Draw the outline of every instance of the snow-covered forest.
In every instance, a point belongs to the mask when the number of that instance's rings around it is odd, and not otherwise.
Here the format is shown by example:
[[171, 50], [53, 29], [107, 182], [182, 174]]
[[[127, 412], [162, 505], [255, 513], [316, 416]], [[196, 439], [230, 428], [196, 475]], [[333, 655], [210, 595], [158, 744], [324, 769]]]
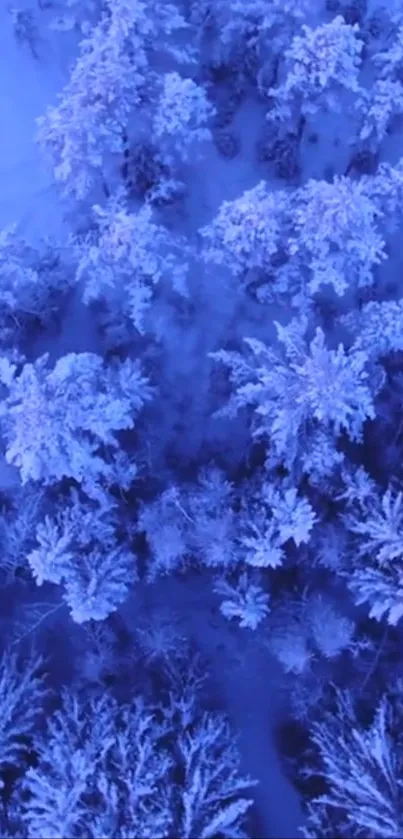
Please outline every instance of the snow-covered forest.
[[273, 0], [4, 0], [0, 16], [0, 586], [0, 839], [403, 839], [403, 212], [403, 0]]

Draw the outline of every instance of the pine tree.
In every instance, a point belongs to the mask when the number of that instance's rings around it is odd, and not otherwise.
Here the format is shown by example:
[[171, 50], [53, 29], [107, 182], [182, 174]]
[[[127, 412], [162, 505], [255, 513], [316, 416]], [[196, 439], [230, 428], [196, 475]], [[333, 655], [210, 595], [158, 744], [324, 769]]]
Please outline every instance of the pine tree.
[[81, 484], [102, 478], [107, 479], [114, 471], [101, 454], [105, 447], [117, 448], [116, 432], [134, 427], [134, 416], [151, 396], [150, 388], [137, 363], [127, 359], [124, 363], [106, 367], [97, 355], [89, 353], [76, 354], [72, 353], [59, 359], [52, 370], [48, 366], [48, 356], [44, 355], [34, 363], [25, 363], [20, 372], [3, 357], [1, 365], [1, 378], [8, 391], [1, 405], [1, 420], [7, 441], [6, 460], [19, 468], [23, 484], [29, 480], [40, 481], [48, 484], [69, 476]]
[[335, 177], [332, 182], [310, 180], [297, 192], [292, 222], [294, 230], [290, 240], [290, 252], [302, 273], [308, 269], [308, 286], [310, 294], [316, 294], [324, 284], [332, 285], [336, 293], [342, 296], [350, 286], [362, 287], [373, 283], [373, 268], [386, 258], [385, 243], [377, 227], [383, 215], [376, 202], [366, 194], [366, 185], [347, 177]]
[[302, 34], [295, 35], [290, 45], [285, 51], [285, 79], [278, 87], [272, 87], [268, 92], [274, 101], [274, 109], [268, 113], [268, 119], [282, 122], [291, 119], [292, 125], [298, 126], [299, 120], [316, 113], [320, 107], [331, 110], [339, 110], [341, 106], [339, 100], [340, 92], [345, 91], [359, 92], [358, 78], [363, 44], [357, 37], [358, 26], [347, 25], [339, 14], [332, 21], [313, 28], [303, 24]]
[[186, 280], [188, 269], [187, 257], [191, 251], [182, 237], [175, 238], [161, 225], [156, 222], [151, 206], [145, 204], [136, 212], [129, 212], [122, 195], [118, 194], [107, 203], [106, 207], [95, 206], [93, 209], [98, 228], [95, 243], [93, 235], [77, 247], [79, 261], [76, 280], [83, 280], [83, 299], [86, 304], [101, 300], [108, 306], [115, 317], [127, 316], [138, 331], [144, 333], [146, 313], [151, 304], [156, 287], [160, 284], [167, 284], [184, 297], [187, 293]]
[[307, 325], [294, 320], [285, 328], [276, 323], [280, 348], [280, 352], [255, 339], [244, 339], [249, 352], [244, 356], [237, 352], [219, 351], [211, 356], [229, 368], [231, 381], [235, 390], [228, 404], [221, 413], [232, 416], [243, 408], [252, 409], [252, 436], [266, 439], [279, 459], [291, 468], [301, 452], [301, 441], [309, 440], [311, 432], [320, 429], [331, 431], [336, 438], [344, 431], [353, 440], [360, 440], [364, 422], [375, 414], [369, 385], [366, 354], [361, 351], [347, 353], [341, 343], [335, 351], [326, 348], [324, 333], [319, 327], [308, 347], [304, 334]]

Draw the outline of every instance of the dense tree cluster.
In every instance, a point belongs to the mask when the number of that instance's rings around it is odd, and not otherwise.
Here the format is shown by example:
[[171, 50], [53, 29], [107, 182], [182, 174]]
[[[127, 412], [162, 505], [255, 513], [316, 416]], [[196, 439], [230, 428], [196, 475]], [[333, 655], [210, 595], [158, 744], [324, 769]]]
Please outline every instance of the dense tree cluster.
[[[39, 12], [45, 37], [70, 37], [73, 56], [68, 82], [38, 121], [37, 142], [50, 169], [71, 228], [59, 241], [32, 242], [15, 226], [0, 231], [0, 297], [1, 573], [4, 598], [0, 676], [0, 832], [3, 837], [113, 837], [231, 839], [255, 835], [255, 781], [245, 773], [230, 714], [217, 699], [195, 636], [186, 639], [161, 617], [170, 604], [170, 583], [180, 583], [190, 609], [203, 589], [206, 638], [213, 620], [273, 664], [286, 710], [278, 740], [291, 730], [292, 745], [280, 742], [284, 766], [303, 799], [302, 833], [309, 839], [389, 839], [403, 835], [402, 642], [403, 594], [403, 321], [399, 253], [403, 199], [403, 159], [398, 157], [403, 107], [403, 9], [336, 0], [177, 0], [75, 0]], [[85, 350], [74, 350], [75, 317], [80, 312]], [[59, 334], [67, 328], [72, 350], [59, 349]]]

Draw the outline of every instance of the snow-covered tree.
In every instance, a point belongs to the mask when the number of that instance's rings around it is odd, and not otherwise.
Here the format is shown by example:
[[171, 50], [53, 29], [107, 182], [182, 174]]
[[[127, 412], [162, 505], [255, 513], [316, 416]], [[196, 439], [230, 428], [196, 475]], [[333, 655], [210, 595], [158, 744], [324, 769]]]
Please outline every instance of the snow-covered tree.
[[403, 27], [401, 24], [395, 31], [392, 43], [390, 43], [390, 38], [387, 48], [376, 53], [372, 58], [373, 63], [378, 67], [381, 79], [386, 79], [392, 81], [403, 81]]
[[370, 616], [380, 621], [385, 615], [390, 624], [394, 625], [403, 617], [403, 493], [389, 487], [383, 495], [373, 493], [362, 503], [356, 503], [351, 511], [346, 514], [345, 523], [348, 529], [355, 537], [351, 548], [352, 556], [346, 572], [347, 583], [354, 595], [357, 604], [367, 603], [370, 608]]
[[329, 659], [335, 658], [345, 651], [353, 648], [353, 639], [356, 628], [354, 621], [339, 612], [330, 599], [325, 596], [316, 594], [307, 598], [305, 605], [306, 620], [312, 641], [316, 649], [324, 658]]
[[197, 715], [194, 700], [187, 703], [189, 714], [186, 724], [179, 713], [180, 696], [175, 707], [151, 708], [138, 696], [130, 704], [121, 706], [108, 695], [83, 699], [63, 692], [63, 707], [49, 719], [47, 733], [36, 740], [37, 766], [29, 769], [24, 780], [24, 819], [29, 839], [38, 839], [46, 835], [61, 839], [67, 836], [85, 836], [89, 839], [129, 839], [134, 835], [148, 838], [174, 835], [181, 839], [199, 836], [203, 839], [211, 839], [218, 834], [226, 839], [247, 837], [243, 828], [244, 816], [253, 801], [243, 797], [244, 791], [252, 786], [253, 782], [239, 775], [239, 755], [226, 719], [220, 715], [212, 713]]
[[349, 332], [354, 340], [354, 347], [365, 351], [371, 359], [375, 361], [392, 353], [403, 351], [403, 299], [383, 301], [371, 301], [358, 310], [354, 309], [340, 318], [340, 322]]
[[252, 779], [239, 776], [240, 759], [236, 741], [224, 715], [204, 713], [187, 731], [180, 732], [177, 742], [179, 763], [184, 779], [179, 790], [180, 814], [175, 835], [183, 839], [192, 839], [196, 836], [202, 839], [213, 839], [218, 835], [226, 839], [246, 839], [244, 828], [244, 816], [254, 801], [243, 797], [246, 790], [251, 791]]
[[316, 113], [319, 108], [323, 107], [330, 110], [340, 110], [340, 91], [351, 91], [356, 93], [360, 90], [358, 79], [361, 60], [360, 56], [363, 44], [357, 37], [358, 25], [351, 26], [345, 23], [343, 17], [339, 15], [332, 21], [313, 28], [303, 24], [302, 33], [295, 35], [290, 45], [284, 52], [285, 61], [284, 78], [278, 87], [273, 87], [267, 92], [274, 99], [274, 108], [268, 114], [268, 120], [291, 121], [296, 128], [300, 119]]
[[226, 568], [234, 564], [237, 559], [235, 536], [235, 514], [232, 508], [233, 500], [233, 488], [220, 470], [213, 467], [202, 471], [197, 485], [172, 486], [163, 492], [153, 503], [142, 503], [138, 522], [139, 530], [146, 534], [152, 557], [148, 574], [151, 581], [158, 575], [184, 569], [189, 561], [196, 561], [213, 568]]
[[375, 201], [366, 194], [366, 185], [346, 177], [335, 177], [332, 183], [310, 179], [297, 193], [292, 221], [294, 228], [289, 247], [291, 253], [303, 272], [305, 266], [309, 268], [308, 290], [313, 294], [326, 284], [331, 284], [338, 295], [342, 295], [349, 287], [370, 285], [373, 280], [373, 268], [387, 257], [384, 250], [385, 243], [376, 226], [382, 214]]
[[200, 152], [200, 146], [212, 138], [211, 132], [207, 125], [214, 113], [214, 108], [208, 101], [205, 89], [189, 78], [182, 78], [176, 71], [164, 75], [162, 89], [152, 122], [152, 136], [155, 137], [162, 160], [166, 163], [171, 164], [188, 160]]
[[224, 201], [212, 223], [200, 230], [203, 243], [202, 256], [206, 262], [225, 266], [237, 277], [243, 277], [249, 273], [263, 271], [268, 272], [274, 263], [274, 259], [284, 241], [284, 226], [286, 222], [286, 212], [289, 206], [289, 195], [284, 191], [269, 191], [265, 182], [261, 181], [257, 186], [245, 192], [238, 198], [232, 201]]
[[268, 649], [280, 663], [286, 673], [300, 676], [309, 672], [313, 657], [313, 653], [309, 646], [307, 634], [299, 623], [295, 621], [291, 621], [288, 626], [272, 630], [270, 637], [266, 644]]
[[252, 436], [265, 438], [281, 461], [291, 466], [300, 455], [301, 442], [308, 443], [310, 434], [317, 429], [330, 430], [336, 436], [344, 432], [353, 440], [360, 440], [364, 421], [375, 416], [367, 368], [367, 354], [361, 351], [347, 353], [341, 343], [336, 350], [326, 348], [324, 332], [319, 327], [308, 347], [304, 334], [307, 325], [294, 320], [285, 328], [276, 323], [280, 348], [270, 347], [255, 339], [244, 339], [249, 351], [245, 357], [238, 352], [224, 351], [213, 353], [212, 357], [229, 368], [231, 381], [235, 390], [228, 404], [221, 413], [232, 416], [243, 408], [252, 408]]
[[[0, 665], [0, 772], [17, 767], [23, 760], [32, 743], [43, 709], [44, 700], [48, 692], [43, 675], [44, 663], [41, 658], [33, 656], [26, 660], [20, 659], [15, 655], [9, 652], [1, 657]], [[4, 786], [3, 779], [0, 786]]]
[[172, 45], [172, 36], [187, 26], [179, 11], [171, 4], [155, 0], [107, 0], [106, 9], [100, 21], [87, 32], [80, 45], [80, 55], [73, 69], [68, 83], [60, 95], [59, 105], [51, 106], [39, 122], [39, 143], [48, 154], [53, 164], [55, 179], [61, 183], [66, 193], [81, 199], [87, 195], [95, 184], [102, 183], [102, 179], [116, 181], [116, 172], [129, 141], [129, 125], [135, 113], [137, 124], [149, 100], [154, 81], [151, 59], [159, 49], [179, 59], [189, 60], [191, 54]]
[[36, 532], [37, 546], [27, 555], [28, 563], [38, 585], [46, 581], [56, 584], [62, 584], [64, 588], [64, 598], [70, 609], [73, 620], [78, 623], [90, 620], [105, 620], [125, 598], [136, 576], [135, 557], [124, 545], [119, 545], [116, 532], [117, 524], [112, 511], [108, 512], [88, 502], [80, 502], [77, 493], [73, 493], [69, 503], [56, 515], [46, 517], [38, 526]]
[[393, 118], [403, 113], [403, 84], [388, 78], [386, 79], [378, 79], [367, 89], [362, 90], [354, 103], [354, 108], [358, 112], [360, 120], [358, 135], [359, 140], [365, 142], [366, 146], [376, 151], [387, 133]]
[[338, 470], [344, 460], [344, 453], [336, 448], [332, 428], [317, 428], [313, 430], [309, 440], [301, 452], [301, 458], [302, 470], [304, 474], [308, 475], [311, 485], [321, 489], [326, 489], [328, 486], [328, 482]]
[[40, 118], [38, 140], [53, 162], [55, 179], [62, 183], [65, 192], [79, 198], [83, 198], [99, 178], [108, 156], [122, 154], [126, 144], [125, 131], [132, 108], [140, 106], [148, 68], [145, 40], [152, 34], [152, 23], [146, 14], [146, 4], [141, 2], [134, 4], [124, 1], [111, 3], [109, 11], [81, 42], [80, 49], [81, 53], [73, 69], [68, 83], [61, 94], [59, 104], [49, 108], [45, 116]]
[[228, 620], [233, 619], [239, 620], [239, 627], [255, 630], [262, 621], [266, 618], [270, 611], [269, 603], [270, 599], [268, 594], [263, 590], [261, 586], [251, 581], [247, 573], [242, 573], [236, 584], [232, 584], [223, 578], [218, 580], [215, 585], [214, 591], [224, 598], [220, 606], [220, 611]]
[[175, 291], [186, 296], [186, 278], [188, 271], [189, 248], [181, 237], [174, 238], [165, 228], [157, 224], [150, 206], [144, 205], [136, 212], [129, 212], [120, 194], [104, 207], [97, 206], [93, 207], [98, 229], [94, 240], [94, 233], [77, 247], [79, 261], [76, 280], [83, 280], [83, 299], [86, 304], [99, 300], [106, 302], [116, 313], [116, 317], [123, 312], [139, 332], [145, 332], [144, 318], [151, 303], [155, 287], [165, 279]]
[[[370, 839], [389, 839], [393, 836], [401, 836], [403, 831], [403, 803], [401, 777], [402, 766], [401, 723], [401, 708], [398, 714], [386, 697], [382, 698], [371, 725], [364, 728], [357, 719], [350, 695], [336, 694], [336, 707], [320, 722], [314, 724], [311, 736], [318, 750], [321, 762], [320, 771], [315, 767], [313, 774], [321, 774], [326, 782], [327, 792], [312, 803], [308, 823], [308, 831], [305, 835], [319, 838], [325, 834], [316, 832], [319, 813], [335, 818], [333, 835], [364, 836]], [[348, 833], [338, 831], [343, 824]]]
[[213, 62], [223, 62], [242, 75], [246, 70], [248, 77], [256, 81], [256, 74], [269, 54], [277, 55], [284, 47], [311, 11], [314, 0], [249, 0], [195, 0], [192, 4], [192, 19], [204, 36], [211, 36], [213, 30], [214, 38], [212, 48]]
[[314, 294], [327, 284], [332, 285], [338, 295], [343, 295], [349, 287], [369, 285], [373, 282], [373, 268], [385, 259], [385, 243], [379, 230], [384, 214], [376, 195], [377, 185], [341, 176], [330, 182], [312, 179], [294, 193], [292, 201], [285, 190], [269, 191], [266, 183], [262, 182], [235, 200], [223, 202], [213, 222], [200, 230], [203, 243], [202, 256], [207, 263], [226, 266], [235, 276], [245, 279], [263, 278], [277, 293], [293, 294], [293, 298], [299, 306], [307, 293]]
[[394, 232], [401, 222], [403, 202], [403, 158], [401, 158], [394, 164], [384, 162], [380, 163], [374, 176], [363, 176], [361, 180], [365, 193], [383, 214], [383, 224], [387, 230]]
[[71, 286], [71, 265], [63, 259], [64, 255], [55, 243], [44, 241], [37, 248], [32, 246], [18, 231], [16, 225], [0, 229], [0, 325], [2, 336], [6, 336], [6, 331], [12, 326], [22, 327], [26, 323], [35, 320], [45, 322], [52, 313], [55, 302], [65, 295]]
[[43, 514], [43, 508], [45, 496], [45, 492], [38, 489], [37, 485], [29, 485], [21, 486], [17, 472], [18, 487], [15, 487], [14, 491], [9, 493], [7, 506], [3, 506], [0, 513], [0, 543], [2, 547], [2, 554], [0, 564], [1, 571], [4, 575], [3, 582], [7, 583], [17, 575], [20, 569], [26, 567], [27, 561], [27, 554], [32, 546], [37, 524]]
[[265, 481], [256, 494], [249, 496], [247, 492], [239, 518], [238, 528], [241, 559], [252, 567], [265, 568], [275, 568], [281, 565], [285, 558], [285, 545], [292, 540], [296, 547], [309, 542], [311, 531], [316, 521], [315, 514], [307, 499], [299, 497], [296, 488], [286, 483], [277, 485]]
[[59, 359], [52, 370], [48, 368], [48, 355], [43, 356], [33, 363], [27, 363], [19, 370], [6, 359], [1, 359], [1, 379], [8, 392], [1, 404], [1, 421], [7, 443], [6, 460], [19, 468], [23, 484], [29, 480], [40, 481], [48, 484], [66, 477], [72, 478], [84, 486], [100, 479], [113, 476], [113, 468], [104, 457], [105, 451], [118, 448], [116, 432], [134, 427], [135, 415], [152, 396], [147, 379], [142, 376], [138, 363], [129, 360], [106, 367], [99, 356], [89, 353], [76, 354], [72, 353]]
[[36, 741], [38, 763], [25, 777], [25, 797], [24, 818], [28, 836], [32, 839], [47, 835], [62, 839], [67, 836], [85, 835], [92, 839], [119, 837], [125, 839], [134, 833], [147, 837], [166, 835], [172, 819], [170, 808], [170, 787], [166, 782], [171, 766], [171, 760], [161, 742], [166, 729], [159, 726], [153, 715], [140, 700], [120, 710], [117, 703], [106, 695], [98, 699], [90, 699], [86, 702], [64, 693], [62, 708], [50, 718], [46, 735]]
[[35, 292], [39, 283], [38, 273], [32, 267], [34, 253], [32, 248], [17, 234], [15, 227], [3, 229], [0, 233], [0, 304], [5, 313], [10, 312], [17, 314], [22, 310], [23, 312], [33, 314]]

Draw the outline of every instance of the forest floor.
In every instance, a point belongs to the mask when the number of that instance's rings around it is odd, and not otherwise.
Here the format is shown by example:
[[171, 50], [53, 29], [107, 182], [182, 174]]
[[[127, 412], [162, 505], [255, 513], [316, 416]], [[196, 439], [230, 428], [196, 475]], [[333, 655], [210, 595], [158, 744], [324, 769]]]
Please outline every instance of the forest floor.
[[[46, 105], [55, 102], [57, 94], [65, 80], [63, 52], [51, 47], [48, 39], [41, 35], [35, 42], [39, 58], [34, 57], [30, 44], [26, 42], [19, 42], [14, 33], [13, 18], [5, 3], [0, 10], [0, 162], [0, 223], [2, 227], [15, 224], [32, 241], [45, 236], [58, 235], [63, 224], [63, 212], [51, 174], [43, 160], [39, 147], [35, 144], [36, 120], [44, 112]], [[32, 2], [33, 20], [41, 21], [42, 11]], [[24, 9], [30, 8], [29, 3], [24, 1]]]

